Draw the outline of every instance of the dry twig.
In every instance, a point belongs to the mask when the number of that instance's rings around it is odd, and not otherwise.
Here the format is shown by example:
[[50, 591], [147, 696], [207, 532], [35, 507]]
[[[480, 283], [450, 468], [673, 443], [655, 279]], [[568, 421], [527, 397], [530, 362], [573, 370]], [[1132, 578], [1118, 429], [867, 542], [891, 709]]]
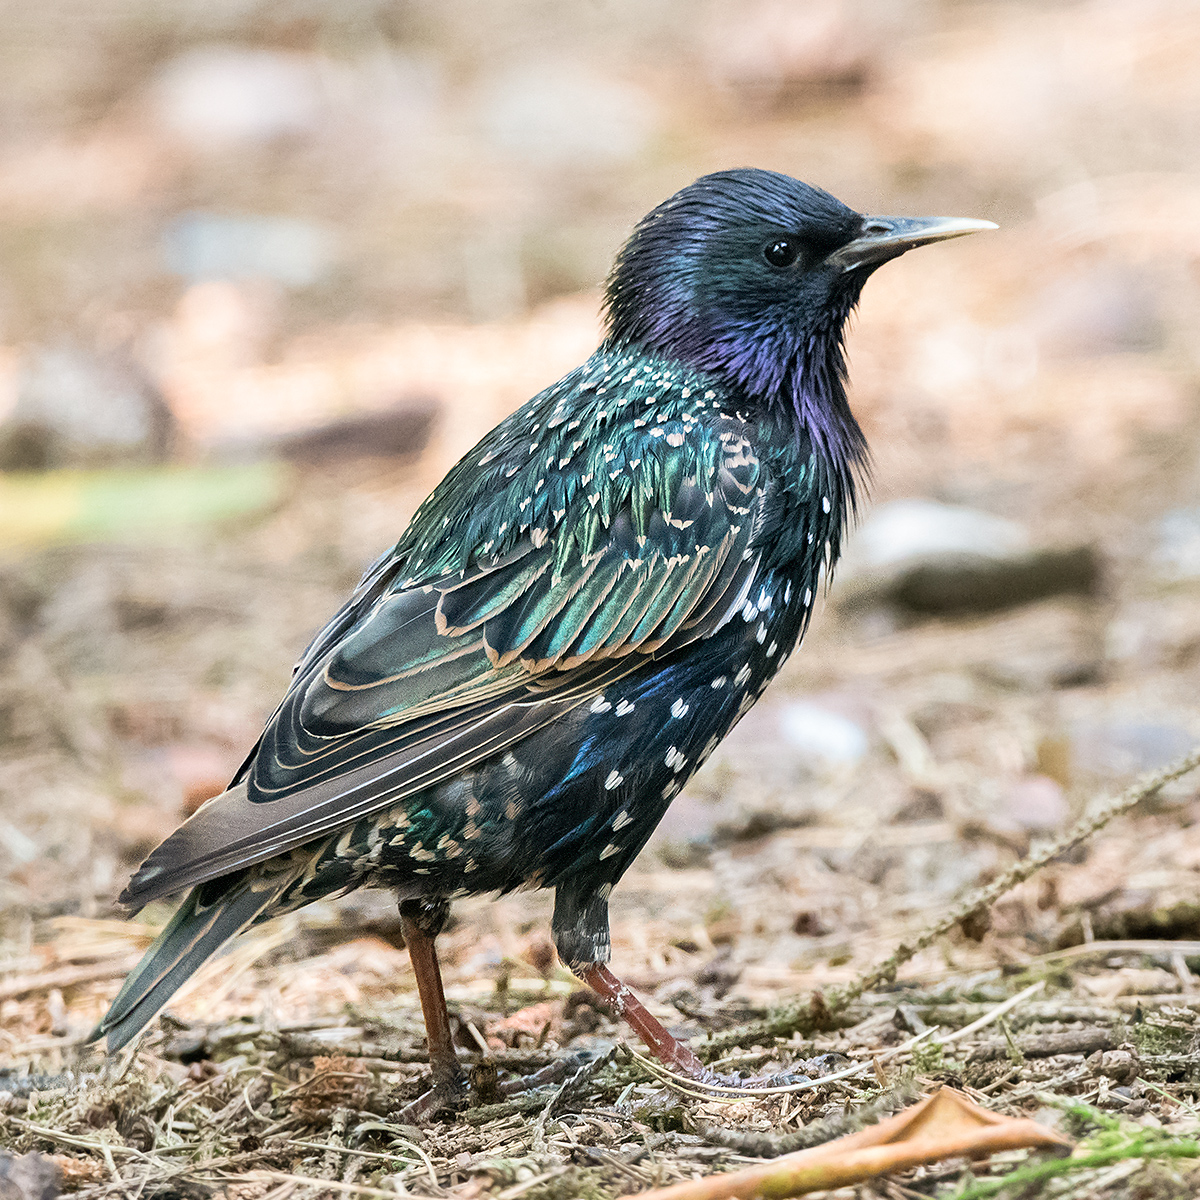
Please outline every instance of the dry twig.
[[771, 1011], [765, 1018], [707, 1037], [697, 1048], [710, 1055], [734, 1047], [799, 1033], [806, 1035], [825, 1026], [831, 1017], [880, 984], [894, 980], [899, 968], [976, 912], [990, 906], [1010, 890], [1033, 876], [1038, 870], [1106, 826], [1113, 818], [1129, 811], [1167, 785], [1200, 768], [1200, 745], [1163, 770], [1142, 778], [1118, 796], [1099, 803], [1064, 834], [1021, 859], [986, 886], [972, 891], [910, 942], [901, 943], [890, 956], [860, 974], [846, 987], [798, 998]]

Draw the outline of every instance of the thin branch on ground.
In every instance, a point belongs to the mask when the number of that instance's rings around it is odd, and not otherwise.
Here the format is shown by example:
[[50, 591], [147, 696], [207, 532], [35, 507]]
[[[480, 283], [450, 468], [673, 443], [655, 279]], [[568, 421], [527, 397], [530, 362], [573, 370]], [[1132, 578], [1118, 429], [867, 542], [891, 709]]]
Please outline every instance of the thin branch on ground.
[[1200, 745], [1163, 770], [1144, 777], [1116, 797], [1099, 802], [1064, 834], [1021, 859], [986, 886], [973, 890], [910, 942], [901, 943], [888, 957], [860, 974], [845, 987], [800, 997], [772, 1010], [766, 1017], [707, 1037], [696, 1048], [709, 1056], [734, 1047], [797, 1034], [806, 1035], [826, 1027], [830, 1019], [876, 986], [894, 981], [899, 968], [976, 912], [986, 908], [1048, 864], [1105, 827], [1114, 818], [1129, 811], [1168, 785], [1200, 767]]

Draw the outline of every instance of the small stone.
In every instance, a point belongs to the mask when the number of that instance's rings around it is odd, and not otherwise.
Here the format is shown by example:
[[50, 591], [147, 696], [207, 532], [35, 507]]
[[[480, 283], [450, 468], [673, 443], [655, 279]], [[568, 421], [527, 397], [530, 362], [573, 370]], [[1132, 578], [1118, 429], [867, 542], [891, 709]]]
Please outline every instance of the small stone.
[[1196, 741], [1192, 732], [1185, 726], [1132, 719], [1131, 713], [1130, 718], [1105, 721], [1081, 720], [1074, 722], [1070, 728], [1070, 760], [1073, 773], [1108, 779], [1120, 779], [1163, 767], [1187, 752]]
[[416, 396], [403, 399], [383, 411], [363, 413], [334, 420], [311, 428], [289, 433], [261, 447], [293, 461], [315, 464], [362, 457], [407, 458], [417, 456], [427, 444], [440, 409], [439, 403], [431, 397]]
[[266, 279], [291, 288], [308, 287], [323, 280], [333, 267], [336, 251], [333, 231], [314, 222], [291, 217], [258, 214], [239, 216], [195, 211], [179, 217], [168, 226], [163, 239], [163, 252], [169, 269], [193, 283], [205, 280]]
[[212, 46], [195, 48], [169, 61], [160, 73], [152, 94], [157, 118], [168, 130], [201, 149], [219, 149], [266, 142], [308, 131], [318, 119], [321, 97], [318, 65], [308, 56], [265, 49]]
[[788, 744], [805, 756], [813, 758], [827, 766], [850, 766], [860, 761], [870, 748], [868, 735], [859, 724], [837, 712], [809, 702], [791, 702], [781, 706], [778, 715], [779, 729]]
[[0, 424], [0, 470], [33, 470], [72, 466], [106, 466], [160, 462], [167, 456], [175, 436], [175, 421], [164, 399], [137, 364], [118, 355], [102, 356], [67, 343], [36, 350], [27, 357], [20, 370], [16, 403], [9, 417]]
[[883, 505], [870, 516], [851, 539], [839, 568], [833, 599], [845, 611], [859, 611], [883, 604], [923, 615], [989, 612], [1064, 593], [1091, 595], [1099, 588], [1101, 563], [1097, 552], [1091, 545], [1031, 548], [1027, 532], [1017, 523], [979, 511], [912, 498]]
[[1063, 788], [1054, 780], [1042, 775], [1030, 775], [1022, 778], [1011, 788], [1004, 804], [1003, 815], [1023, 830], [1031, 832], [1047, 832], [1060, 828], [1070, 815]]
[[1152, 556], [1152, 562], [1159, 574], [1170, 580], [1200, 580], [1200, 507], [1170, 511], [1159, 520], [1156, 531], [1157, 539]]
[[540, 166], [595, 169], [635, 159], [649, 142], [657, 123], [654, 104], [645, 93], [620, 79], [603, 76], [579, 65], [564, 62], [553, 65], [527, 63], [507, 69], [484, 82], [479, 94], [480, 121], [489, 140], [506, 153]]
[[60, 1193], [61, 1173], [56, 1162], [49, 1156], [35, 1152], [14, 1156], [5, 1152], [0, 1152], [0, 1200], [53, 1200]]

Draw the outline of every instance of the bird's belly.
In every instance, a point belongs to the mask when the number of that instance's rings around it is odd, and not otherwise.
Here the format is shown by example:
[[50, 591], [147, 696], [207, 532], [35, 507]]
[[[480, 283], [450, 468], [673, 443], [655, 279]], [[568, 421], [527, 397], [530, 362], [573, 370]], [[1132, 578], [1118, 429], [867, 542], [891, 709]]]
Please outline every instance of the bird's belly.
[[424, 869], [454, 890], [484, 891], [522, 886], [552, 886], [585, 872], [616, 881], [643, 846], [676, 794], [756, 699], [794, 647], [805, 618], [803, 594], [786, 604], [762, 588], [718, 633], [633, 672], [579, 709], [441, 788], [429, 798], [431, 835], [420, 848], [431, 857]]

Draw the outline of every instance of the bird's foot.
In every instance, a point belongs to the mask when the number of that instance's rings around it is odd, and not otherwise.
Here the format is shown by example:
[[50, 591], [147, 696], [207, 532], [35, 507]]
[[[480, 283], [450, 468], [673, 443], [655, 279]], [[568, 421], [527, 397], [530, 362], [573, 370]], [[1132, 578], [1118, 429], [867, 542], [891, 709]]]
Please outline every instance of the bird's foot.
[[582, 979], [607, 1002], [615, 1014], [623, 1018], [639, 1035], [653, 1054], [670, 1073], [695, 1082], [702, 1087], [728, 1088], [747, 1093], [807, 1082], [814, 1076], [828, 1073], [828, 1068], [822, 1069], [821, 1060], [815, 1059], [803, 1064], [813, 1075], [796, 1072], [784, 1072], [766, 1076], [744, 1078], [719, 1074], [704, 1064], [688, 1044], [673, 1035], [653, 1016], [630, 990], [602, 964], [589, 964], [578, 971]]
[[699, 1084], [732, 1089], [748, 1092], [763, 1091], [809, 1083], [814, 1079], [831, 1073], [844, 1067], [848, 1061], [843, 1055], [833, 1053], [820, 1055], [796, 1064], [793, 1068], [768, 1075], [750, 1076], [720, 1073], [705, 1067], [700, 1073], [687, 1076]]
[[431, 1088], [403, 1107], [394, 1118], [401, 1124], [421, 1125], [443, 1111], [455, 1112], [464, 1107], [470, 1096], [470, 1089], [466, 1077], [460, 1073], [454, 1076], [435, 1079]]
[[529, 1074], [509, 1080], [498, 1081], [495, 1063], [486, 1060], [471, 1068], [469, 1075], [460, 1074], [454, 1078], [441, 1080], [398, 1112], [396, 1119], [399, 1123], [418, 1125], [444, 1111], [456, 1112], [470, 1105], [486, 1105], [501, 1102], [509, 1097], [564, 1081], [587, 1062], [587, 1054], [573, 1054]]
[[548, 1065], [528, 1075], [500, 1083], [497, 1087], [498, 1093], [503, 1096], [510, 1096], [560, 1082], [579, 1069], [586, 1059], [578, 1055], [571, 1055]]
[[699, 1074], [690, 1077], [700, 1084], [727, 1089], [749, 1092], [761, 1091], [811, 1082], [811, 1076], [797, 1072], [783, 1071], [769, 1075], [755, 1076], [745, 1076], [715, 1072], [707, 1068]]

